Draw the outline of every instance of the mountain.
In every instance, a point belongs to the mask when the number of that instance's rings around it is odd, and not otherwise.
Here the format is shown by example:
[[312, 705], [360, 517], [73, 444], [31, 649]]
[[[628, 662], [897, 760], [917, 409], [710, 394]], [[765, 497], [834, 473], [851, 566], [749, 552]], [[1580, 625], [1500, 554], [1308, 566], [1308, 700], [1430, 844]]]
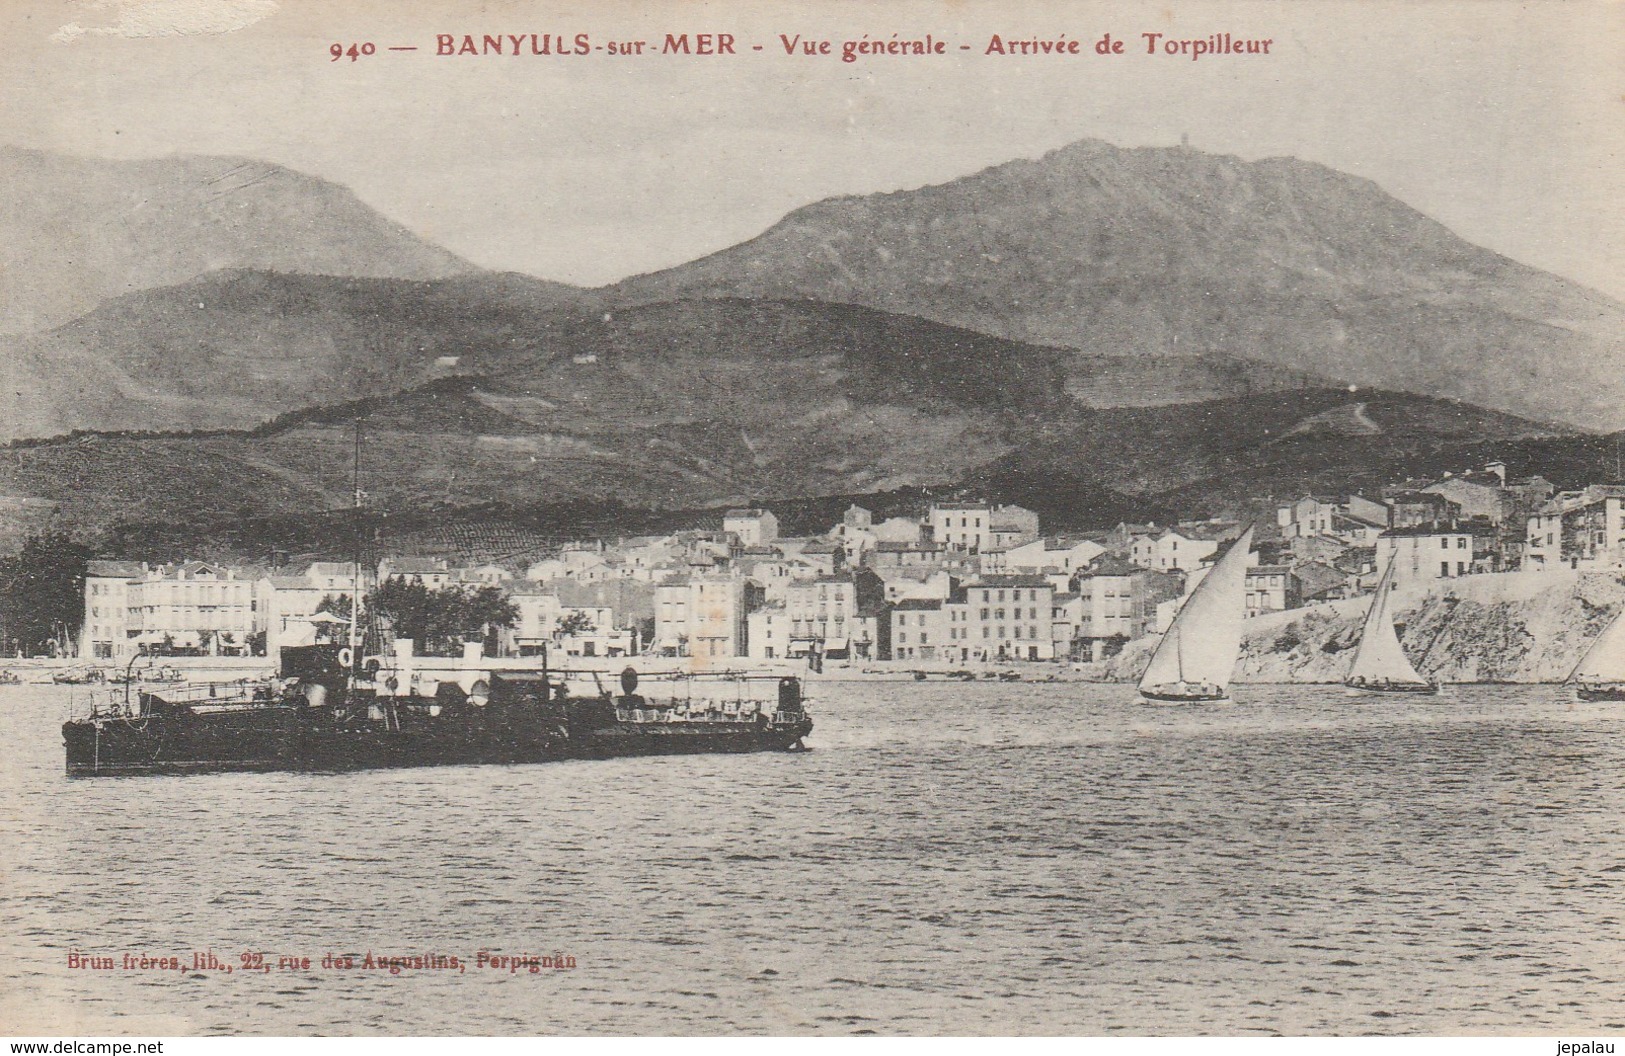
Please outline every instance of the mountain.
[[[481, 273], [431, 282], [230, 271], [209, 273], [184, 284], [131, 294], [46, 334], [1, 339], [0, 438], [48, 436], [74, 430], [173, 430], [250, 428], [283, 413], [410, 388], [449, 373], [490, 375], [496, 385], [527, 379], [540, 392], [552, 385], [549, 370], [592, 380], [600, 398], [581, 404], [583, 429], [597, 416], [615, 417], [627, 399], [641, 401], [643, 415], [663, 416], [666, 391], [684, 392], [696, 376], [711, 379], [707, 395], [771, 438], [774, 415], [808, 405], [833, 379], [820, 376], [818, 364], [840, 359], [844, 370], [935, 391], [954, 391], [965, 406], [1102, 406], [1177, 402], [1326, 383], [1326, 379], [1267, 365], [1219, 357], [1092, 357], [992, 338], [930, 322], [844, 305], [716, 300], [645, 306], [608, 314], [582, 291], [521, 276]], [[649, 384], [649, 374], [670, 362], [684, 362], [686, 373]], [[571, 372], [574, 359], [607, 356], [603, 369]]]
[[341, 186], [276, 165], [239, 158], [190, 155], [139, 161], [90, 159], [0, 145], [0, 180], [9, 190], [0, 206], [0, 303], [8, 307], [0, 321], [0, 333], [27, 333], [48, 329], [90, 311], [107, 298], [182, 283], [211, 270], [247, 268], [332, 275], [422, 279], [441, 278], [471, 271], [473, 266], [380, 215]]
[[630, 304], [710, 297], [799, 298], [854, 304], [923, 317], [1005, 338], [1114, 355], [1200, 354], [1242, 357], [1365, 385], [1449, 396], [1531, 417], [1597, 428], [1625, 427], [1625, 304], [1474, 246], [1362, 179], [1286, 157], [1251, 162], [1184, 149], [1124, 149], [1086, 140], [1035, 160], [1014, 161], [939, 186], [822, 201], [794, 211], [755, 239], [673, 269], [632, 278], [600, 291], [612, 302]]

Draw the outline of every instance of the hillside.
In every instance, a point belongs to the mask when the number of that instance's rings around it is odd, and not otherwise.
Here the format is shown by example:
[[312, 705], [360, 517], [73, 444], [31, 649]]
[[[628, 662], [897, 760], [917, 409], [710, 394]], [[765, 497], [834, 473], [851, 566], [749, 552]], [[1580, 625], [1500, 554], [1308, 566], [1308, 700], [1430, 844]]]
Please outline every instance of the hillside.
[[1128, 494], [1151, 496], [1182, 509], [1204, 511], [1242, 498], [1372, 486], [1420, 473], [1465, 468], [1464, 449], [1496, 451], [1523, 440], [1526, 457], [1539, 463], [1544, 446], [1565, 438], [1561, 432], [1522, 419], [1456, 402], [1395, 393], [1315, 389], [1246, 396], [1177, 407], [1127, 408], [1081, 415], [1050, 429], [978, 471], [973, 479], [991, 482], [1019, 477], [1038, 482], [1064, 480], [1079, 467], [1104, 484]]
[[1447, 396], [1543, 420], [1562, 420], [1593, 428], [1625, 427], [1625, 305], [1467, 243], [1366, 181], [1292, 158], [1250, 162], [1183, 149], [1123, 149], [1085, 140], [1032, 161], [1014, 161], [939, 186], [822, 201], [795, 211], [756, 239], [667, 271], [629, 279], [601, 292], [620, 304], [692, 297], [803, 298], [857, 304], [932, 319], [998, 336], [1100, 354], [1237, 356], [1375, 387]]
[[86, 316], [44, 334], [1, 338], [0, 439], [48, 436], [74, 430], [178, 430], [252, 427], [286, 411], [410, 387], [447, 372], [435, 364], [440, 356], [467, 357], [471, 363], [505, 349], [537, 350], [550, 319], [572, 300], [569, 288], [519, 276], [483, 273], [435, 281], [324, 276], [254, 271], [219, 271], [180, 284], [117, 297]]
[[[818, 377], [820, 356], [839, 356], [849, 381], [906, 387], [951, 396], [966, 406], [1035, 410], [1051, 403], [1090, 406], [1162, 404], [1324, 383], [1323, 379], [1263, 364], [1222, 358], [1085, 356], [992, 338], [936, 324], [845, 305], [721, 300], [647, 306], [606, 314], [575, 290], [519, 276], [484, 273], [431, 282], [232, 271], [207, 274], [185, 284], [128, 295], [47, 334], [0, 340], [7, 383], [0, 393], [0, 438], [50, 436], [74, 429], [123, 430], [249, 428], [289, 411], [405, 389], [450, 373], [487, 375], [497, 384], [543, 386], [557, 366], [564, 381], [604, 390], [585, 416], [626, 414], [622, 381], [655, 401], [638, 414], [664, 413], [658, 405], [671, 385], [690, 398], [723, 399], [747, 418], [774, 420], [742, 396], [755, 392], [777, 408], [796, 386], [809, 386], [809, 400], [832, 380]], [[712, 358], [729, 369], [705, 372], [707, 390], [683, 389], [692, 373], [648, 381], [655, 365]], [[574, 358], [602, 356], [602, 370], [570, 371]], [[456, 367], [436, 366], [441, 357], [456, 357]]]
[[[1494, 450], [1498, 438], [1527, 462], [1507, 458], [1514, 474], [1541, 468], [1544, 445], [1554, 446], [1581, 479], [1596, 479], [1605, 449], [1575, 447], [1570, 436], [1545, 436], [1528, 421], [1443, 401], [1392, 393], [1361, 393], [1356, 408], [1347, 389], [1315, 389], [1240, 396], [1170, 407], [1089, 409], [1066, 398], [1063, 385], [1005, 386], [1001, 405], [980, 386], [956, 387], [920, 367], [948, 359], [948, 350], [922, 357], [902, 334], [887, 333], [872, 322], [849, 333], [830, 333], [764, 372], [754, 350], [620, 347], [638, 327], [606, 330], [597, 362], [553, 361], [529, 373], [445, 378], [395, 396], [290, 414], [256, 431], [190, 436], [93, 435], [13, 446], [0, 452], [0, 494], [54, 502], [64, 520], [89, 532], [121, 521], [200, 525], [338, 509], [348, 504], [354, 418], [366, 419], [362, 478], [375, 512], [409, 514], [498, 503], [513, 507], [574, 502], [665, 510], [706, 508], [733, 503], [947, 487], [1031, 506], [1056, 530], [1108, 526], [1122, 518], [1197, 513], [1263, 496], [1404, 476], [1421, 466], [1464, 467], [1467, 451]], [[1042, 378], [1046, 362], [1025, 363], [1026, 345], [995, 350], [969, 338], [958, 353], [1022, 377]], [[846, 342], [867, 334], [891, 351], [890, 359]]]
[[231, 157], [183, 156], [135, 161], [83, 158], [12, 147], [0, 147], [0, 180], [8, 189], [0, 208], [0, 302], [8, 307], [0, 321], [0, 333], [30, 333], [56, 326], [89, 311], [108, 298], [179, 283], [216, 269], [249, 268], [333, 275], [430, 279], [471, 271], [472, 266], [378, 214], [343, 187], [272, 164]]

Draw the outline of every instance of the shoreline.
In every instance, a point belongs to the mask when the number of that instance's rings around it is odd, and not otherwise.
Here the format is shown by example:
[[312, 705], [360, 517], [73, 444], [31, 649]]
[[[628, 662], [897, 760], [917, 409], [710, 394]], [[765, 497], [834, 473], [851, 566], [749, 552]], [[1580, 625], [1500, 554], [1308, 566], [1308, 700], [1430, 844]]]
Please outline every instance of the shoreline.
[[[795, 676], [809, 684], [882, 682], [979, 683], [990, 682], [1012, 685], [1088, 684], [1133, 686], [1138, 678], [1110, 677], [1110, 661], [1081, 666], [1075, 663], [1036, 661], [994, 663], [926, 661], [868, 661], [857, 667], [827, 665], [823, 672], [812, 672], [801, 662], [772, 661], [696, 669], [692, 664], [673, 664], [669, 658], [572, 658], [569, 667], [551, 666], [549, 670], [571, 674], [613, 676], [630, 664], [646, 677], [679, 672], [697, 676]], [[176, 668], [190, 681], [232, 681], [273, 676], [275, 667], [264, 657], [182, 657], [165, 659], [158, 665]], [[124, 673], [119, 666], [74, 659], [0, 659], [0, 669], [22, 676], [22, 685], [113, 686], [121, 683], [54, 683], [55, 674], [95, 667], [110, 677]], [[540, 671], [540, 663], [529, 658], [484, 658], [471, 663], [460, 658], [419, 657], [418, 669], [452, 678], [464, 677], [471, 671]], [[1440, 686], [1565, 686], [1567, 679], [1440, 680]], [[1231, 686], [1342, 686], [1341, 678], [1234, 679]], [[969, 672], [968, 678], [953, 672]]]

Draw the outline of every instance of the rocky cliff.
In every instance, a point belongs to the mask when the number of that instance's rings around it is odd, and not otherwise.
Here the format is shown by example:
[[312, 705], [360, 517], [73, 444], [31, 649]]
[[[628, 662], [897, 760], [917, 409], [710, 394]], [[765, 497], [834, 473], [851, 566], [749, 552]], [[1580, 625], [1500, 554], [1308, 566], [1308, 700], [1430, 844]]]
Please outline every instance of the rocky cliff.
[[[1618, 576], [1554, 571], [1472, 576], [1454, 582], [1396, 591], [1396, 624], [1404, 649], [1422, 675], [1443, 682], [1563, 682], [1597, 635], [1625, 609], [1625, 583]], [[1341, 682], [1352, 660], [1369, 599], [1360, 598], [1265, 615], [1248, 621], [1236, 678], [1243, 683]], [[1158, 638], [1139, 640], [1103, 668], [1105, 678], [1128, 681], [1138, 679]]]

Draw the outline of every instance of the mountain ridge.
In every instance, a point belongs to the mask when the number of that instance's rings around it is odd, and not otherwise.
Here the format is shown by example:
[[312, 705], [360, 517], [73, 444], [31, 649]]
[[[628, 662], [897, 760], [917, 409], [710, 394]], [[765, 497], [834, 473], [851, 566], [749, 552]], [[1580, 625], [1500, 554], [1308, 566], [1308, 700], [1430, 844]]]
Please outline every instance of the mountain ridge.
[[752, 239], [673, 268], [629, 278], [595, 292], [621, 304], [711, 296], [800, 297], [912, 314], [1002, 337], [1093, 352], [1239, 355], [1370, 385], [1455, 396], [1526, 415], [1606, 429], [1624, 426], [1625, 304], [1467, 242], [1366, 179], [1294, 158], [1249, 161], [1180, 148], [1120, 148], [1088, 139], [1033, 159], [1018, 159], [940, 184], [870, 195], [833, 197], [798, 208]]
[[325, 274], [437, 279], [478, 269], [365, 204], [347, 187], [280, 165], [242, 157], [188, 154], [132, 160], [92, 158], [0, 144], [0, 177], [11, 192], [0, 210], [0, 302], [9, 305], [0, 333], [35, 333], [77, 319], [111, 297], [185, 282], [206, 272], [235, 266]]

